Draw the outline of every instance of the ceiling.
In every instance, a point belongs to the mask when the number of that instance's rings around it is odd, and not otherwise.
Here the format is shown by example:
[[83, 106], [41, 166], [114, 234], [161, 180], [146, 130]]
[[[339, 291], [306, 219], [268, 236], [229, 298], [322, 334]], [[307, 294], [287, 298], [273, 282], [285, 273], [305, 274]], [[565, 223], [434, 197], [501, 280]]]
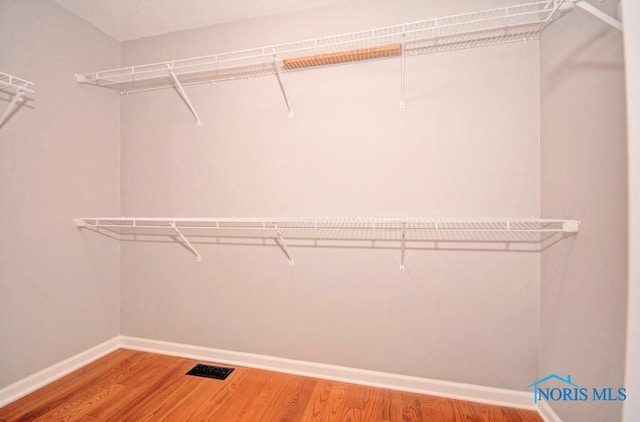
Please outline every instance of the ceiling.
[[56, 3], [92, 24], [118, 41], [124, 41], [217, 24], [299, 10], [344, 2], [350, 0], [245, 0], [239, 1], [219, 0], [60, 0], [52, 0]]

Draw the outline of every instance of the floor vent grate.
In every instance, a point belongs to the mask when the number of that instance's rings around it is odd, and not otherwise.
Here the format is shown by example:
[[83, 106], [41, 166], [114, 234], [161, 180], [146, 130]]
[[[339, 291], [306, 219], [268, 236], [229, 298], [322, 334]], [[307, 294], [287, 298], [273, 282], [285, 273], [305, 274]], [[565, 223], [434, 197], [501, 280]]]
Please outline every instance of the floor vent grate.
[[217, 366], [201, 364], [198, 364], [185, 374], [187, 375], [204, 377], [222, 380], [226, 379], [234, 370], [234, 368], [229, 368]]

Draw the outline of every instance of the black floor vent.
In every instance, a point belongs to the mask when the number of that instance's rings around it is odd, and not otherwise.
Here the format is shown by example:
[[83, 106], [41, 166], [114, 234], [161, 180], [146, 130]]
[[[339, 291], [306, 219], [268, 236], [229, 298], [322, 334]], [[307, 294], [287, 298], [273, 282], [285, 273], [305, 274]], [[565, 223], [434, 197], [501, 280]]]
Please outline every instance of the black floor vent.
[[187, 375], [204, 377], [223, 380], [227, 378], [234, 370], [234, 368], [229, 368], [217, 366], [201, 364], [196, 364], [190, 371], [185, 374]]

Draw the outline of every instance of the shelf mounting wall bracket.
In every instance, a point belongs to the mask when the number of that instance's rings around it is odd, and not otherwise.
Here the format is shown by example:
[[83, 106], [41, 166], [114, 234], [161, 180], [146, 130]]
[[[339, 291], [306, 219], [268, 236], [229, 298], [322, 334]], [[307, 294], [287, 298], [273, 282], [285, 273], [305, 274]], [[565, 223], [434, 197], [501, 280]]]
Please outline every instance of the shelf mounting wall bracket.
[[294, 261], [292, 257], [291, 256], [286, 243], [283, 237], [281, 232], [277, 226], [275, 226], [276, 233], [277, 235], [277, 239], [276, 241], [288, 259], [289, 261], [289, 266], [294, 266]]
[[276, 57], [274, 60], [274, 66], [276, 74], [277, 79], [287, 107], [289, 113], [288, 114], [289, 119], [293, 119], [294, 115], [289, 102], [287, 94], [282, 75], [282, 69], [283, 65], [282, 60], [280, 60]]
[[4, 113], [0, 119], [0, 127], [2, 127], [7, 119], [11, 116], [14, 111], [24, 102], [25, 98], [26, 91], [23, 89], [18, 89], [16, 93], [13, 97], [7, 108]]
[[178, 93], [184, 101], [196, 119], [196, 125], [201, 127], [201, 121], [198, 115], [188, 97], [175, 73], [173, 71], [171, 67], [169, 67], [169, 72], [173, 80], [174, 86]]
[[176, 222], [171, 222], [170, 225], [174, 230], [183, 242], [185, 246], [193, 252], [196, 256], [196, 260], [197, 262], [201, 262], [201, 256], [193, 246], [188, 240], [180, 231], [176, 226]]
[[400, 99], [400, 108], [403, 109], [405, 108], [405, 63], [406, 59], [405, 48], [405, 34], [402, 35], [401, 50], [401, 76]]
[[404, 272], [406, 268], [405, 265], [405, 261], [406, 241], [406, 231], [404, 227], [405, 226], [403, 223], [403, 229], [401, 235], [401, 257], [399, 269], [402, 272]]
[[24, 79], [19, 78], [3, 72], [0, 72], [0, 88], [2, 91], [15, 92], [8, 106], [0, 119], [0, 127], [2, 127], [10, 117], [24, 102], [27, 93], [32, 93], [34, 92], [31, 88], [34, 84], [34, 83]]
[[606, 23], [615, 28], [623, 32], [623, 26], [622, 22], [614, 17], [609, 15], [600, 9], [594, 6], [585, 0], [574, 0], [575, 5], [580, 8]]
[[567, 220], [562, 223], [562, 229], [564, 233], [568, 233], [573, 234], [578, 233], [580, 224], [580, 221], [576, 220]]

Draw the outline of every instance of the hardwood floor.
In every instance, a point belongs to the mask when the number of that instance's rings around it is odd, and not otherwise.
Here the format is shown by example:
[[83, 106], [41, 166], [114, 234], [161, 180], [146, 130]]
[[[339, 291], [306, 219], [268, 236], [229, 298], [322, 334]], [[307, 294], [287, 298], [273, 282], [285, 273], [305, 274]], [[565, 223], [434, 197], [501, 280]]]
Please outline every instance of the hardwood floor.
[[198, 361], [121, 349], [23, 398], [0, 409], [0, 422], [27, 421], [154, 421], [278, 422], [335, 421], [344, 422], [375, 421], [520, 422], [542, 422], [536, 412], [408, 393], [239, 367], [224, 381], [184, 375]]

